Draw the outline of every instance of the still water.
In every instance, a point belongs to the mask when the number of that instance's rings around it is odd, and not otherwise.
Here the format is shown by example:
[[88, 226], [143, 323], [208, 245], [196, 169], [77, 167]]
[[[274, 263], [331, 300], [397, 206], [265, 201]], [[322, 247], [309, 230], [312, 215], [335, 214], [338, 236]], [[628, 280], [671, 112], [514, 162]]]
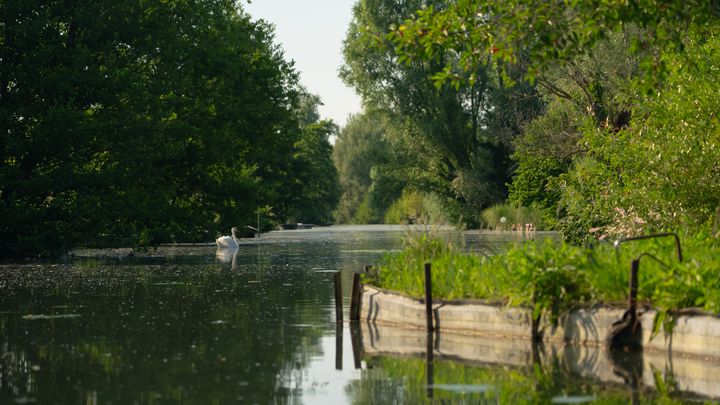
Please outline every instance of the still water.
[[[346, 313], [352, 272], [378, 261], [384, 254], [401, 249], [402, 238], [413, 231], [403, 227], [367, 226], [272, 232], [242, 245], [236, 255], [219, 256], [211, 246], [162, 248], [152, 254], [133, 257], [105, 252], [102, 256], [88, 257], [88, 251], [58, 264], [0, 264], [0, 403], [79, 404], [259, 404], [440, 403], [603, 403], [709, 401], [713, 398], [675, 392], [673, 384], [660, 375], [664, 390], [634, 382], [610, 383], [576, 374], [551, 354], [527, 364], [497, 364], [438, 355], [429, 363], [422, 353], [399, 355], [370, 348], [369, 328], [335, 324], [333, 272], [342, 271]], [[508, 236], [444, 232], [445, 236], [471, 250], [491, 254], [500, 250]]]

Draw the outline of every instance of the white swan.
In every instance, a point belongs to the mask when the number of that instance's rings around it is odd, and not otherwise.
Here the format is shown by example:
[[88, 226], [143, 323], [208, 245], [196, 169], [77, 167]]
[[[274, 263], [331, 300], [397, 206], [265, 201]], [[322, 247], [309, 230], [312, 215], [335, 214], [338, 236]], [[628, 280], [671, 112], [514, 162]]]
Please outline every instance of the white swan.
[[237, 227], [232, 227], [231, 232], [232, 236], [222, 236], [216, 239], [216, 244], [219, 249], [237, 249], [239, 246], [239, 242], [236, 236]]
[[237, 267], [237, 257], [240, 249], [234, 248], [218, 248], [216, 252], [216, 258], [219, 262], [224, 263], [231, 263], [231, 269], [236, 271]]

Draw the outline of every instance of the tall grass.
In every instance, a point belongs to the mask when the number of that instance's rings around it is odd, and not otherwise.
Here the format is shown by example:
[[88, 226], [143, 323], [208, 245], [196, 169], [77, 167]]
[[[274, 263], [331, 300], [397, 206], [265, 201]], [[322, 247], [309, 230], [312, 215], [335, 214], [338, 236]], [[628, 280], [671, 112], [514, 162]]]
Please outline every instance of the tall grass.
[[385, 256], [380, 265], [378, 273], [371, 281], [381, 287], [401, 291], [420, 298], [424, 293], [424, 263], [429, 262], [432, 266], [433, 296], [443, 299], [479, 299], [532, 308], [536, 315], [543, 315], [554, 321], [563, 312], [576, 305], [587, 305], [602, 302], [619, 302], [627, 299], [630, 262], [642, 253], [649, 253], [663, 263], [645, 256], [641, 259], [638, 298], [660, 310], [663, 316], [671, 315], [678, 309], [696, 307], [715, 313], [720, 313], [720, 241], [705, 234], [682, 238], [686, 258], [681, 264], [676, 258], [673, 244], [671, 239], [639, 241], [616, 248], [609, 244], [601, 244], [591, 248], [579, 247], [549, 239], [512, 244], [504, 254], [489, 256], [470, 254], [426, 233], [419, 237], [409, 238], [403, 251]]

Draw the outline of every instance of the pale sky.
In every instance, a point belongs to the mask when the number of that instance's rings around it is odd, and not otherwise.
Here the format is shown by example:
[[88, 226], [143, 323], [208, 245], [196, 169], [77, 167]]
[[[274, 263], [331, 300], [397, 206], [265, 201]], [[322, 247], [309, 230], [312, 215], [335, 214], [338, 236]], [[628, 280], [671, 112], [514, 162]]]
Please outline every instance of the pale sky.
[[324, 105], [319, 107], [321, 118], [331, 118], [337, 125], [344, 126], [349, 114], [360, 112], [361, 106], [359, 98], [352, 89], [345, 86], [338, 76], [338, 70], [343, 62], [342, 45], [351, 17], [354, 0], [252, 0], [251, 4], [243, 3], [243, 8], [255, 19], [262, 19], [273, 24], [275, 28], [276, 43], [281, 44], [287, 60], [295, 60], [295, 66], [300, 75], [300, 82], [312, 93], [319, 95]]

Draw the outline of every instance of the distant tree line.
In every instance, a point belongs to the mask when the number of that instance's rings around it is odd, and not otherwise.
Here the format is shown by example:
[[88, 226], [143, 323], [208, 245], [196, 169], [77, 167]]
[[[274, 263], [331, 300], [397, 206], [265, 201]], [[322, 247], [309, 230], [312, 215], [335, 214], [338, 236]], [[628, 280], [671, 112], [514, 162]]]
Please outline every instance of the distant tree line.
[[210, 241], [233, 226], [255, 224], [259, 212], [265, 228], [283, 221], [328, 222], [339, 196], [329, 140], [338, 128], [316, 114], [320, 100], [299, 87], [297, 74], [273, 40], [273, 28], [262, 21], [254, 21], [232, 0], [149, 1], [105, 0], [78, 3], [73, 1], [4, 0], [0, 4], [0, 233], [0, 257], [58, 254], [74, 246], [145, 246], [174, 241]]
[[[354, 5], [353, 16], [344, 44], [345, 63], [340, 76], [362, 96], [366, 117], [355, 117], [355, 122], [342, 131], [335, 146], [342, 147], [358, 138], [361, 125], [374, 132], [365, 136], [364, 145], [375, 142], [385, 153], [369, 155], [364, 164], [372, 169], [372, 189], [362, 182], [351, 188], [340, 165], [340, 172], [344, 195], [338, 210], [338, 219], [359, 222], [367, 220], [393, 222], [415, 222], [419, 221], [454, 222], [477, 227], [481, 222], [480, 211], [487, 206], [504, 201], [513, 165], [511, 158], [513, 140], [530, 120], [542, 112], [542, 102], [536, 88], [523, 81], [525, 69], [518, 65], [511, 74], [517, 81], [511, 85], [499, 75], [495, 65], [481, 66], [466, 75], [467, 85], [458, 86], [450, 82], [433, 81], [433, 77], [444, 74], [446, 66], [457, 66], [462, 63], [454, 49], [439, 49], [424, 59], [411, 59], [398, 52], [399, 48], [389, 35], [421, 8], [445, 6], [445, 1], [412, 0], [400, 3], [389, 0], [361, 0]], [[358, 193], [367, 196], [356, 208], [348, 204]], [[336, 162], [340, 159], [341, 150], [336, 150]], [[376, 212], [366, 216], [367, 208]]]

